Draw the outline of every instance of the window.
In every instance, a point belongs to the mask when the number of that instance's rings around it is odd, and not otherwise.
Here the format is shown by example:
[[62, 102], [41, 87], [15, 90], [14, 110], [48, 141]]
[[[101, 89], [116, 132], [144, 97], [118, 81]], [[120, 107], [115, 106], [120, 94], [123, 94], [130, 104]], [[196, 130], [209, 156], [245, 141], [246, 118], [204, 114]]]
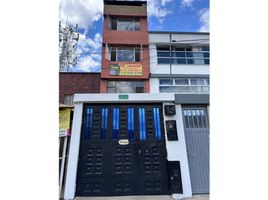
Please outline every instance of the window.
[[66, 105], [73, 106], [73, 101], [74, 95], [64, 95], [64, 104]]
[[111, 28], [112, 30], [127, 31], [140, 31], [140, 19], [136, 18], [111, 18]]
[[207, 78], [174, 78], [176, 79], [172, 79], [171, 85], [170, 83], [170, 79], [159, 79], [159, 89], [160, 93], [167, 93], [172, 92], [172, 93], [191, 94], [209, 94], [209, 79]]
[[184, 109], [183, 114], [186, 128], [209, 128], [208, 120], [207, 117], [206, 110], [201, 108], [197, 108], [195, 109]]
[[140, 48], [136, 47], [111, 47], [111, 51], [110, 49], [111, 55], [111, 61], [121, 61], [136, 62], [140, 62], [141, 60], [141, 52]]
[[144, 82], [142, 81], [108, 81], [108, 93], [143, 93], [144, 91]]
[[[180, 47], [172, 46], [171, 49], [171, 64], [198, 64], [200, 65], [209, 64], [209, 48], [208, 46], [186, 47]], [[166, 45], [167, 46], [160, 46], [160, 44], [157, 48], [158, 64], [169, 64], [170, 62], [170, 47]]]

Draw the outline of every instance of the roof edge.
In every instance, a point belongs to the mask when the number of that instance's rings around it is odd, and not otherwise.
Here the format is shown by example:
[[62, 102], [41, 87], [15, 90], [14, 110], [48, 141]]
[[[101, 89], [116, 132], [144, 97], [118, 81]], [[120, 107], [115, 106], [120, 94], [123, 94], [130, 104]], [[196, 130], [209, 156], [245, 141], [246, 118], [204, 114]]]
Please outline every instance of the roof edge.
[[211, 33], [207, 32], [185, 32], [181, 31], [183, 32], [177, 31], [148, 31], [149, 35], [150, 33], [161, 34], [199, 34], [208, 35]]

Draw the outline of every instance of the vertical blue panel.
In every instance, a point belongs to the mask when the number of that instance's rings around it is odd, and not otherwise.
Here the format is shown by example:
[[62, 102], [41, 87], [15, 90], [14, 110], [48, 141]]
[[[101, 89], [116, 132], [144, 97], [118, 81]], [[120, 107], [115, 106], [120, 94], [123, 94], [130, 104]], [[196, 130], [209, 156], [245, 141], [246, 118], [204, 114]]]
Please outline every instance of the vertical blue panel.
[[92, 121], [93, 113], [93, 108], [88, 108], [86, 112], [86, 119], [85, 130], [84, 135], [85, 139], [90, 140], [91, 136]]
[[101, 133], [100, 138], [102, 139], [106, 139], [107, 135], [107, 126], [108, 122], [107, 124], [108, 118], [108, 108], [102, 108], [102, 118], [101, 129]]
[[119, 139], [119, 108], [113, 108], [113, 139]]
[[142, 119], [141, 108], [139, 108], [139, 131], [140, 129], [139, 139], [142, 140], [142, 134], [143, 136], [142, 131]]
[[145, 115], [145, 110], [143, 107], [143, 139], [146, 140], [146, 128]]
[[157, 139], [157, 115], [156, 108], [153, 108], [154, 124], [155, 136]]
[[153, 108], [154, 119], [154, 123], [155, 135], [158, 140], [162, 139], [161, 138], [161, 132], [160, 119], [160, 115], [159, 108]]
[[143, 108], [139, 108], [139, 114], [140, 130], [140, 140], [146, 140], [146, 130], [145, 115], [145, 109]]
[[161, 138], [161, 128], [160, 123], [161, 123], [160, 119], [160, 115], [159, 108], [156, 108], [157, 116], [157, 139], [160, 140]]
[[134, 139], [134, 108], [128, 108], [128, 138], [132, 140]]

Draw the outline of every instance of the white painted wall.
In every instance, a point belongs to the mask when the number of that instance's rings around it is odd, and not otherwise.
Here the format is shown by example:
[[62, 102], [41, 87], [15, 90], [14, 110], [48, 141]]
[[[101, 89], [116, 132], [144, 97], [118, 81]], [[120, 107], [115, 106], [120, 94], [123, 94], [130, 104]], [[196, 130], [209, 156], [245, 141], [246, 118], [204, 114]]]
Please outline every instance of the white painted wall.
[[78, 161], [79, 151], [80, 141], [80, 137], [82, 120], [82, 116], [83, 104], [81, 103], [75, 103], [73, 121], [72, 126], [71, 137], [69, 154], [67, 170], [64, 195], [64, 200], [70, 200], [74, 199], [76, 187], [76, 178]]
[[[186, 146], [184, 131], [183, 121], [182, 114], [182, 110], [181, 105], [176, 105], [176, 115], [174, 116], [165, 116], [165, 115], [163, 110], [164, 121], [169, 120], [176, 120], [177, 131], [178, 135], [178, 141], [168, 141], [167, 139], [167, 135], [165, 134], [166, 139], [167, 157], [168, 161], [180, 161], [181, 169], [182, 182], [183, 190], [183, 194], [175, 194], [172, 196], [177, 198], [175, 199], [180, 199], [193, 196], [192, 195], [191, 184], [189, 168], [188, 163], [187, 153]], [[164, 106], [165, 105], [169, 103], [163, 103], [163, 108]], [[164, 126], [166, 126], [165, 123], [164, 122]]]
[[[183, 44], [187, 43], [185, 40], [192, 40], [203, 39], [207, 39], [209, 40], [209, 34], [202, 34], [180, 33], [171, 33], [172, 35], [172, 40], [180, 41], [182, 42], [175, 42], [178, 43], [183, 43]], [[159, 43], [168, 43], [170, 42], [170, 38], [169, 33], [149, 33], [149, 42], [150, 44]], [[202, 44], [207, 44], [210, 42], [208, 41], [206, 41]], [[192, 43], [192, 41], [188, 41], [189, 44], [190, 43]]]
[[[117, 93], [110, 93], [102, 94], [96, 93], [98, 94], [75, 94], [74, 97], [74, 102], [82, 102], [87, 103], [85, 102], [92, 103], [107, 103], [105, 102], [114, 103], [129, 103], [148, 102], [156, 102], [171, 101], [175, 101], [175, 97], [174, 94], [168, 93], [155, 94], [149, 93], [121, 93], [123, 94]], [[128, 99], [119, 99], [119, 95], [128, 95]]]
[[150, 78], [150, 93], [159, 93], [159, 79], [157, 78]]

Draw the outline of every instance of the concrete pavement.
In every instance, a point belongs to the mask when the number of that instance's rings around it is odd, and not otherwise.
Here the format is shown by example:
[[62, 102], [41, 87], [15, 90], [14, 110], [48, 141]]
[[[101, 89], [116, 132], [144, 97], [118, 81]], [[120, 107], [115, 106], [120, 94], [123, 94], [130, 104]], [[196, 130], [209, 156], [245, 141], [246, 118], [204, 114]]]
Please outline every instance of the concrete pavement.
[[[105, 197], [76, 197], [75, 200], [174, 200], [170, 197], [172, 196], [162, 195], [158, 195], [156, 196], [123, 196]], [[209, 194], [204, 194], [206, 195], [195, 195], [191, 198], [186, 198], [182, 200], [209, 200]]]

